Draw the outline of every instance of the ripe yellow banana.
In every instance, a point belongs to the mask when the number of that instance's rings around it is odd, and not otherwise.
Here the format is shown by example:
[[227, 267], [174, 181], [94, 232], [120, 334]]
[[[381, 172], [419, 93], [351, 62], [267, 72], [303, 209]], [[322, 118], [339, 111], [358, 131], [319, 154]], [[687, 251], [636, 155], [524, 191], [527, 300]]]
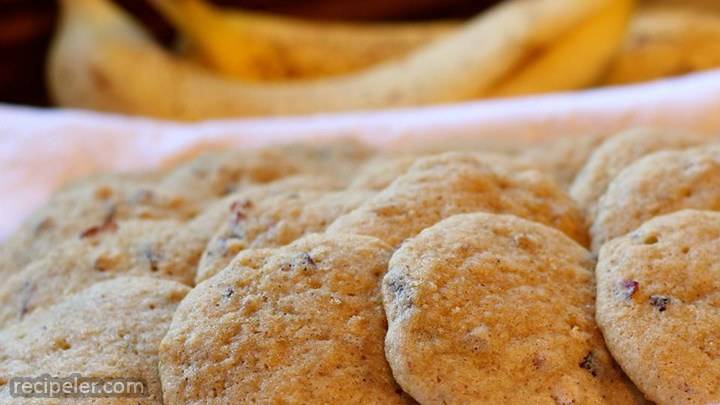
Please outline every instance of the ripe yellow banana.
[[666, 8], [655, 8], [641, 9], [631, 24], [626, 40], [608, 73], [606, 83], [611, 84], [619, 84], [637, 82], [720, 67], [720, 14], [705, 10], [701, 11], [692, 8], [678, 7]]
[[[504, 3], [470, 22], [461, 30], [420, 48], [403, 58], [380, 64], [356, 73], [320, 80], [295, 81], [288, 83], [253, 83], [225, 78], [181, 60], [154, 44], [132, 20], [106, 0], [62, 0], [63, 14], [60, 30], [50, 55], [49, 80], [52, 93], [60, 105], [174, 119], [191, 120], [220, 117], [297, 114], [421, 105], [466, 100], [485, 96], [512, 72], [522, 71], [522, 62], [539, 49], [552, 49], [552, 44], [603, 9], [610, 2], [632, 0], [518, 0]], [[571, 86], [587, 85], [579, 82]]]
[[361, 24], [309, 21], [296, 18], [276, 16], [253, 12], [221, 10], [203, 0], [149, 0], [183, 34], [200, 61], [218, 72], [247, 81], [263, 81], [325, 77], [359, 70], [390, 59], [402, 56], [420, 46], [442, 37], [457, 29], [460, 24], [456, 22], [390, 23], [373, 23]]
[[626, 33], [626, 29], [633, 13], [634, 1], [616, 0], [607, 3], [600, 12], [566, 35], [538, 58], [533, 60], [519, 72], [515, 72], [491, 94], [498, 97], [530, 94], [573, 89], [595, 83], [606, 70], [616, 52]]

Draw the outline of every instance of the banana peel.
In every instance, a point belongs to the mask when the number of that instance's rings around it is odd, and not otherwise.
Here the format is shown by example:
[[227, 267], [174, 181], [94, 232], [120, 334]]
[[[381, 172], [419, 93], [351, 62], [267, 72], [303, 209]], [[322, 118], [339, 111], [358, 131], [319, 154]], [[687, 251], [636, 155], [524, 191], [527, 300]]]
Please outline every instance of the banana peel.
[[360, 24], [313, 21], [239, 10], [223, 10], [202, 0], [150, 0], [151, 4], [182, 33], [192, 50], [189, 54], [217, 72], [246, 81], [276, 81], [325, 77], [353, 72], [404, 55], [420, 46], [445, 36], [460, 27], [460, 22], [374, 23]]
[[513, 1], [502, 4], [466, 24], [463, 29], [420, 48], [402, 58], [373, 66], [358, 72], [325, 79], [302, 80], [285, 83], [259, 83], [230, 79], [181, 59], [155, 44], [129, 16], [106, 0], [62, 0], [62, 23], [51, 51], [48, 73], [51, 93], [59, 105], [179, 120], [193, 120], [227, 117], [308, 114], [337, 111], [377, 109], [445, 103], [486, 97], [509, 73], [517, 70], [534, 49], [547, 48], [597, 13], [611, 0], [555, 0]]

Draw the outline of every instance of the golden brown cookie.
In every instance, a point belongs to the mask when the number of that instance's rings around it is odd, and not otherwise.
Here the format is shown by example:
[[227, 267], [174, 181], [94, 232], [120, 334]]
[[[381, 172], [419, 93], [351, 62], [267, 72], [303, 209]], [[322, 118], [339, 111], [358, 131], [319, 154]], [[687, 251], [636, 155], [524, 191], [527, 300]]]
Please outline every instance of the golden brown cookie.
[[112, 229], [118, 221], [131, 219], [154, 220], [165, 219], [188, 220], [201, 211], [201, 206], [190, 201], [180, 193], [175, 193], [154, 184], [104, 176], [66, 188], [52, 197], [48, 203], [33, 214], [3, 245], [0, 273], [9, 273], [18, 271], [62, 241], [96, 235]]
[[684, 209], [702, 209], [715, 210], [720, 208], [720, 148], [712, 146], [683, 150], [657, 152], [639, 160], [622, 171], [610, 184], [607, 191], [599, 200], [596, 217], [591, 227], [593, 251], [598, 251], [605, 242], [628, 233], [653, 217]]
[[354, 189], [382, 190], [388, 186], [398, 177], [404, 174], [420, 156], [411, 154], [405, 154], [395, 155], [388, 154], [384, 155], [380, 155], [368, 160], [363, 166], [359, 168], [357, 173], [348, 187]]
[[578, 134], [570, 136], [561, 136], [545, 141], [528, 144], [525, 149], [517, 154], [516, 159], [540, 171], [554, 179], [564, 189], [568, 188], [576, 176], [595, 149], [603, 140], [602, 136], [591, 134]]
[[421, 404], [630, 404], [636, 401], [636, 393], [610, 358], [594, 320], [594, 290], [593, 261], [590, 253], [558, 230], [513, 216], [477, 213], [453, 216], [427, 229], [408, 241], [393, 255], [382, 284], [382, 290], [389, 327], [386, 339], [386, 355], [398, 383]]
[[396, 247], [404, 240], [443, 219], [456, 214], [480, 211], [512, 214], [547, 224], [561, 230], [583, 245], [588, 243], [584, 217], [573, 201], [550, 179], [535, 170], [517, 171], [515, 164], [511, 160], [505, 167], [494, 160], [485, 160], [482, 154], [464, 153], [448, 153], [418, 160], [405, 174], [397, 179], [387, 188], [352, 212], [339, 218], [328, 228], [328, 232], [351, 233], [377, 237]]
[[[158, 347], [169, 325], [176, 306], [190, 288], [172, 281], [151, 278], [131, 277], [111, 280], [97, 284], [55, 305], [35, 313], [20, 322], [0, 331], [0, 402], [10, 404], [97, 404], [162, 404], [162, 396], [158, 371]], [[24, 399], [10, 399], [9, 385], [13, 377], [38, 377], [44, 374], [59, 377], [70, 377], [73, 373], [84, 377], [107, 378], [125, 378], [144, 381], [147, 396], [131, 398]]]
[[601, 250], [597, 270], [597, 319], [611, 352], [630, 377], [649, 399], [661, 404], [720, 404], [720, 270], [717, 263], [717, 257], [720, 250], [720, 214], [714, 212], [686, 210], [650, 220], [631, 233], [606, 243]]
[[289, 191], [263, 199], [240, 197], [232, 203], [226, 219], [223, 224], [210, 240], [204, 252], [197, 271], [197, 283], [216, 274], [228, 265], [236, 254], [246, 249], [283, 246], [308, 233], [321, 232], [336, 218], [351, 211], [375, 193], [365, 190], [349, 190], [333, 192], [313, 191]]
[[194, 159], [180, 165], [168, 174], [161, 184], [170, 189], [192, 193], [193, 198], [200, 200], [214, 199], [242, 189], [246, 184], [267, 183], [288, 176], [298, 174], [333, 176], [342, 181], [348, 181], [358, 166], [374, 152], [365, 145], [351, 140], [309, 142], [284, 145], [275, 145], [257, 149], [227, 150], [205, 153]]
[[275, 249], [261, 249], [263, 258], [257, 267], [232, 266], [197, 286], [180, 305], [168, 333], [161, 344], [160, 367], [165, 403], [169, 405], [178, 404], [280, 403], [397, 404], [406, 402], [401, 390], [394, 382], [383, 352], [383, 340], [386, 329], [379, 288], [391, 251], [389, 246], [373, 238], [353, 235], [315, 235], [304, 237], [287, 246]]
[[21, 321], [35, 311], [61, 301], [67, 296], [78, 292], [98, 282], [121, 276], [145, 276], [173, 280], [188, 285], [193, 285], [198, 260], [211, 234], [200, 234], [196, 228], [174, 221], [135, 221], [118, 221], [112, 230], [108, 230], [104, 234], [72, 239], [58, 245], [38, 260], [32, 262], [19, 272], [9, 275], [0, 286], [0, 327]]
[[570, 188], [571, 195], [588, 213], [591, 218], [595, 216], [595, 210], [598, 199], [605, 193], [609, 184], [623, 169], [642, 157], [657, 151], [683, 149], [709, 142], [710, 136], [673, 130], [665, 130], [650, 128], [639, 128], [621, 132], [610, 137], [594, 151], [580, 172]]

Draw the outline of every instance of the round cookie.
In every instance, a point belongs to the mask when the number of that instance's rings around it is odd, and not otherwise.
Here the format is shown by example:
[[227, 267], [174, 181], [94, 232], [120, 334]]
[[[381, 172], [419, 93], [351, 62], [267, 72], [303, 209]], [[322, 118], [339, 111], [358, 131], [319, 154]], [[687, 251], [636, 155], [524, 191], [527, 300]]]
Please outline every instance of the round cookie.
[[19, 272], [9, 275], [0, 286], [0, 328], [23, 319], [37, 310], [51, 305], [98, 282], [120, 276], [143, 276], [167, 279], [190, 285], [194, 282], [197, 263], [209, 237], [209, 233], [201, 234], [193, 227], [174, 221], [135, 221], [116, 222], [113, 229], [101, 235], [79, 239], [72, 239], [58, 245], [38, 260], [32, 262]]
[[594, 320], [594, 290], [593, 261], [589, 252], [557, 230], [513, 216], [476, 213], [453, 216], [435, 225], [409, 240], [392, 256], [387, 273], [382, 282], [382, 290], [389, 327], [385, 343], [386, 355], [398, 383], [420, 403], [466, 404], [470, 403], [537, 404], [629, 404], [636, 401], [636, 393], [610, 358]]
[[229, 217], [209, 241], [200, 261], [197, 271], [197, 279], [198, 283], [216, 274], [228, 265], [235, 255], [241, 251], [247, 249], [284, 246], [306, 234], [323, 231], [334, 219], [351, 211], [375, 193], [365, 190], [348, 190], [332, 192], [314, 191], [287, 192], [260, 200], [240, 198], [233, 203], [229, 211]]
[[607, 189], [608, 185], [623, 169], [642, 157], [657, 151], [683, 149], [709, 142], [712, 139], [705, 135], [679, 131], [644, 128], [640, 128], [621, 132], [610, 137], [594, 151], [580, 172], [570, 188], [570, 194], [588, 213], [590, 217], [594, 217], [597, 202]]
[[[428, 156], [405, 154], [399, 154], [395, 155], [379, 155], [369, 161], [359, 169], [349, 188], [354, 189], [360, 189], [381, 190], [389, 186], [393, 181], [407, 172], [417, 160]], [[529, 164], [524, 164], [514, 160], [508, 156], [497, 153], [475, 152], [470, 153], [489, 165], [494, 166], [501, 167], [507, 170], [527, 170], [533, 167]]]
[[357, 403], [394, 404], [407, 403], [403, 393], [394, 382], [383, 352], [383, 340], [386, 328], [379, 286], [391, 252], [390, 247], [376, 239], [357, 235], [325, 235], [313, 234], [298, 240], [287, 246], [274, 249], [260, 249], [262, 260], [255, 260], [259, 267], [231, 266], [197, 286], [180, 305], [160, 349], [160, 370], [165, 404], [292, 403]]
[[707, 146], [680, 151], [663, 151], [654, 153], [637, 161], [622, 171], [610, 184], [607, 191], [598, 202], [597, 213], [591, 229], [593, 251], [597, 252], [604, 243], [632, 231], [651, 218], [683, 209], [700, 209], [715, 210], [720, 208], [720, 147]]
[[393, 246], [398, 246], [404, 240], [443, 219], [456, 214], [480, 211], [484, 212], [512, 214], [556, 227], [582, 244], [588, 243], [585, 220], [579, 208], [553, 181], [535, 170], [517, 171], [517, 164], [508, 159], [506, 165], [495, 159], [488, 160], [482, 154], [464, 153], [448, 153], [417, 160], [406, 173], [397, 179], [387, 188], [350, 213], [339, 218], [328, 228], [328, 232], [351, 233], [377, 237]]
[[144, 381], [147, 395], [133, 398], [76, 398], [71, 400], [73, 404], [112, 404], [139, 405], [162, 404], [162, 395], [157, 367], [159, 344], [169, 325], [176, 306], [190, 288], [175, 282], [151, 278], [132, 277], [116, 279], [96, 284], [58, 304], [32, 314], [21, 322], [0, 331], [0, 403], [68, 404], [69, 399], [30, 399], [10, 398], [9, 385], [13, 377], [36, 377], [46, 374], [63, 377], [79, 374], [83, 377], [108, 378], [125, 378]]
[[720, 404], [720, 277], [720, 270], [717, 264], [717, 255], [720, 250], [720, 213], [686, 210], [653, 219], [631, 233], [606, 243], [600, 252], [597, 270], [597, 319], [610, 350], [625, 371], [649, 399], [660, 404]]
[[563, 136], [529, 145], [521, 151], [515, 157], [518, 161], [535, 168], [554, 179], [564, 189], [568, 188], [591, 154], [602, 141], [602, 136], [591, 134], [580, 134], [572, 136]]
[[348, 187], [354, 189], [382, 190], [391, 184], [397, 178], [405, 173], [419, 157], [419, 155], [407, 154], [401, 155], [379, 155], [367, 161], [363, 166], [359, 168], [357, 173]]
[[329, 142], [301, 143], [285, 145], [275, 145], [257, 149], [231, 150], [208, 152], [180, 165], [170, 172], [161, 183], [170, 189], [182, 192], [191, 192], [194, 199], [201, 200], [215, 199], [236, 191], [248, 184], [265, 183], [296, 174], [332, 175], [342, 181], [347, 181], [359, 165], [373, 153], [366, 145], [351, 140]]
[[188, 220], [200, 211], [201, 206], [191, 202], [180, 193], [174, 193], [156, 185], [118, 178], [102, 177], [94, 181], [84, 182], [65, 189], [52, 197], [48, 203], [33, 214], [3, 245], [0, 263], [0, 273], [17, 272], [30, 262], [51, 249], [57, 244], [68, 239], [81, 238], [102, 233], [112, 229], [117, 221], [132, 219], [154, 220], [165, 219]]

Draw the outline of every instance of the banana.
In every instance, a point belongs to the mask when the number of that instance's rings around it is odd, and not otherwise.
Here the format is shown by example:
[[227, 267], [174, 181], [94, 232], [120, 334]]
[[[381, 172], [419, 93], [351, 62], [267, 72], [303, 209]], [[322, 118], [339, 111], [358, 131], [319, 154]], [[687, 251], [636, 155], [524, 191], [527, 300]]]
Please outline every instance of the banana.
[[420, 48], [403, 58], [376, 65], [356, 73], [324, 79], [294, 81], [287, 83], [256, 83], [228, 79], [177, 58], [154, 43], [129, 17], [106, 0], [63, 0], [61, 25], [52, 48], [48, 73], [51, 92], [59, 105], [182, 120], [196, 120], [208, 118], [312, 113], [411, 106], [453, 102], [486, 96], [509, 72], [519, 71], [523, 62], [538, 49], [545, 49], [604, 8], [610, 2], [631, 0], [521, 0], [507, 2], [472, 20], [461, 30]]
[[619, 54], [610, 68], [606, 80], [606, 84], [620, 84], [644, 81], [720, 67], [720, 13], [684, 7], [642, 8], [631, 24], [627, 38], [621, 48]]
[[565, 36], [540, 57], [532, 61], [520, 71], [512, 74], [510, 78], [490, 94], [496, 97], [504, 97], [540, 93], [552, 91], [570, 90], [592, 84], [602, 76], [616, 52], [626, 33], [627, 27], [633, 13], [634, 1], [616, 0], [609, 3], [596, 15]]
[[201, 62], [218, 72], [247, 81], [268, 81], [325, 77], [359, 70], [390, 59], [400, 57], [418, 47], [445, 36], [460, 26], [457, 22], [385, 23], [361, 24], [320, 22], [244, 11], [230, 11], [222, 10], [202, 0], [149, 0], [185, 37]]

